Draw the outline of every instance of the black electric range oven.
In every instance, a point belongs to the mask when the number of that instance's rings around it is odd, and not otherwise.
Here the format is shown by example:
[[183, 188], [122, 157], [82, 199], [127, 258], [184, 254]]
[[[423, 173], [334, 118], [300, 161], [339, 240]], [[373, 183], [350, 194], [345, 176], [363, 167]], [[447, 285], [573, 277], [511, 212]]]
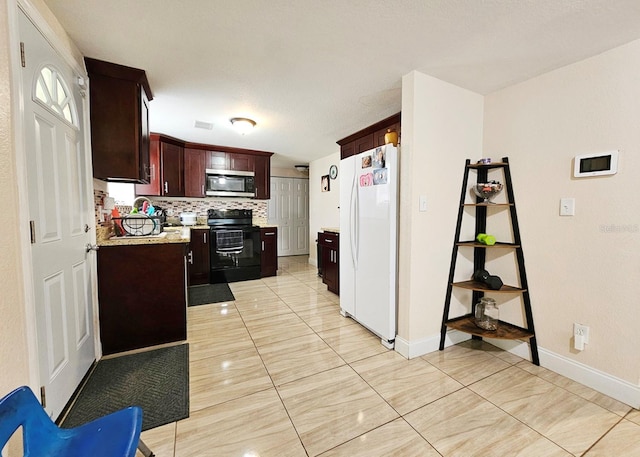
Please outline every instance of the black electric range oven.
[[260, 278], [261, 270], [261, 256], [260, 227], [252, 225], [252, 210], [239, 209], [221, 210], [209, 209], [207, 222], [210, 227], [210, 260], [211, 266], [210, 283], [218, 283], [233, 282]]

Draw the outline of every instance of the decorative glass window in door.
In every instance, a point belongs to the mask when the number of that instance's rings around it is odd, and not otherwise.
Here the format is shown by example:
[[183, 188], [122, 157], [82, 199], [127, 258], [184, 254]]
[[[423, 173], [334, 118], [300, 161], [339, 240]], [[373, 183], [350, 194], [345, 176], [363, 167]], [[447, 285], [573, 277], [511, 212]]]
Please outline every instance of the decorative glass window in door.
[[73, 97], [66, 83], [63, 78], [55, 68], [47, 65], [42, 68], [35, 82], [34, 99], [65, 121], [70, 124], [77, 127], [77, 113]]

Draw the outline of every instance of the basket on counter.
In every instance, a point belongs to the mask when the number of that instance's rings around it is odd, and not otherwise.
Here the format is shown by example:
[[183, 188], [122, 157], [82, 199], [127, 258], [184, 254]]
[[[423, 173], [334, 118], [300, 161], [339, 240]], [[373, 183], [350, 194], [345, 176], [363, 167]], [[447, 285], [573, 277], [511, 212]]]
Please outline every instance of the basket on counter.
[[162, 216], [149, 216], [140, 213], [136, 214], [130, 214], [123, 217], [112, 217], [116, 236], [148, 236], [160, 234], [163, 231]]

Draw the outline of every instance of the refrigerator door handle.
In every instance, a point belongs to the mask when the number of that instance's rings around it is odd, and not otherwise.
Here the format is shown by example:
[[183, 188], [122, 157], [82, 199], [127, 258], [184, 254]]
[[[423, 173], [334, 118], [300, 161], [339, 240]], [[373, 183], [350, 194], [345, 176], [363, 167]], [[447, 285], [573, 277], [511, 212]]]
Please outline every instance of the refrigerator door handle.
[[356, 175], [352, 183], [350, 202], [350, 241], [352, 263], [355, 270], [357, 265], [356, 248], [356, 243], [357, 229], [356, 225], [358, 221], [357, 216], [357, 211], [355, 198], [356, 196], [355, 189], [356, 191]]
[[360, 226], [360, 219], [361, 217], [360, 212], [359, 191], [358, 184], [358, 180], [354, 180], [355, 198], [355, 206], [356, 220], [355, 229], [356, 233], [355, 240], [355, 266], [357, 270], [359, 258]]

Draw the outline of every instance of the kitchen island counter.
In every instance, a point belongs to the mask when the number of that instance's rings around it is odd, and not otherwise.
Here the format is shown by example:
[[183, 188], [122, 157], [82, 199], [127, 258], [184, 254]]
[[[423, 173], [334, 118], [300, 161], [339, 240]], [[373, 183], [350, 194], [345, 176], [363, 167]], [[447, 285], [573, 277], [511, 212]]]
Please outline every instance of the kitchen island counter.
[[104, 355], [137, 349], [186, 339], [186, 258], [188, 247], [186, 240], [182, 239], [175, 243], [167, 243], [103, 246], [97, 253], [98, 289], [101, 340]]

